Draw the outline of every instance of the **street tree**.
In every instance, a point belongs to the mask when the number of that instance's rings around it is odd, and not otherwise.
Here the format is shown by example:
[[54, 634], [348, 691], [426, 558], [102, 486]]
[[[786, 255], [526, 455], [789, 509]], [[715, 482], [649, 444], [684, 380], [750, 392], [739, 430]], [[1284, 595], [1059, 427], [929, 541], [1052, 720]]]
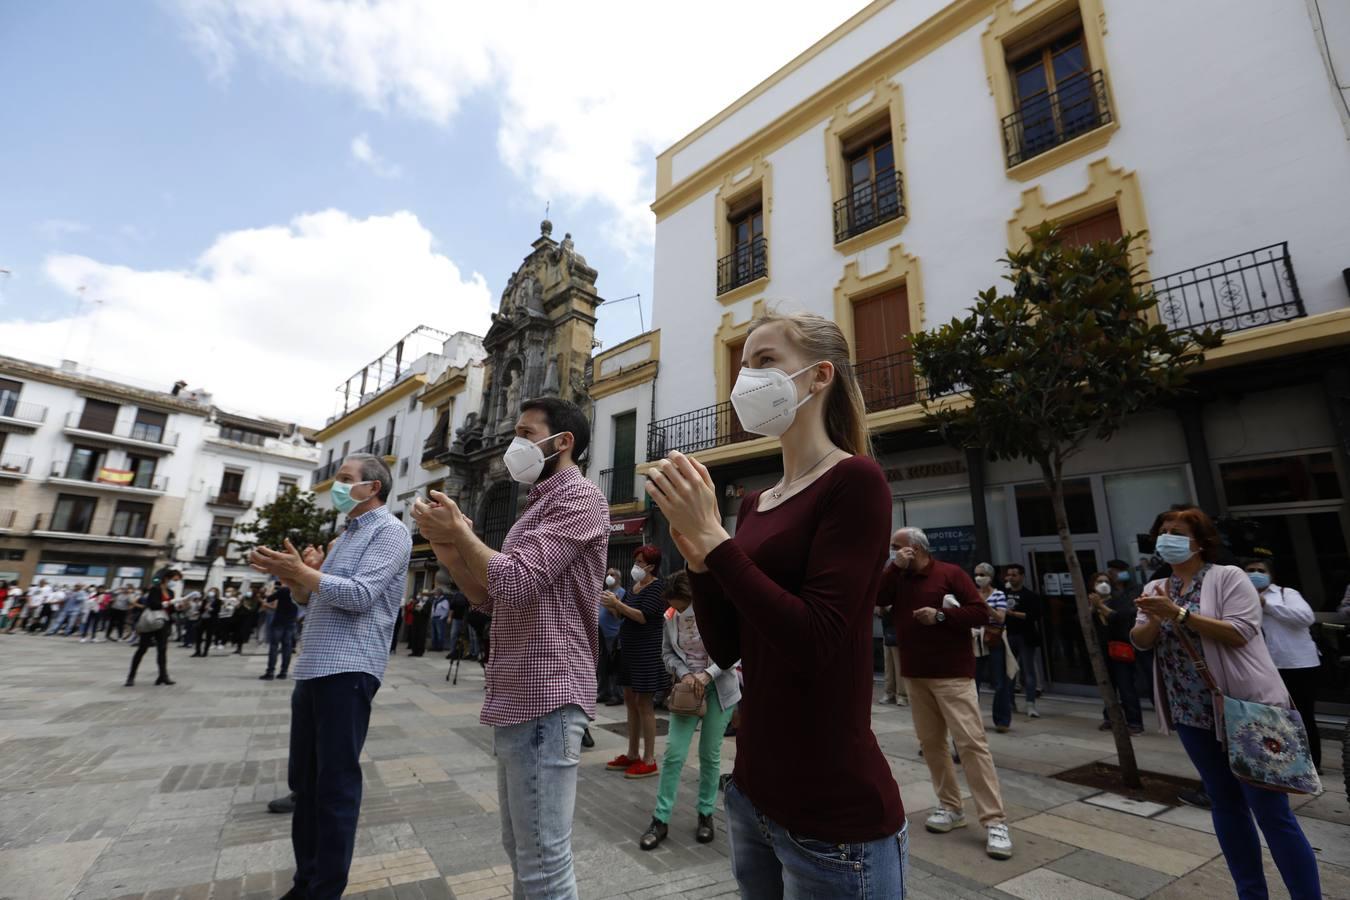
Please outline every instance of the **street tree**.
[[236, 530], [243, 538], [234, 542], [244, 552], [260, 546], [276, 549], [282, 548], [284, 539], [289, 539], [299, 549], [311, 544], [322, 547], [333, 537], [337, 512], [318, 508], [313, 492], [303, 492], [292, 486], [281, 491], [273, 501], [259, 508], [253, 520], [238, 526]]
[[1084, 576], [1072, 540], [1064, 503], [1064, 465], [1090, 441], [1109, 442], [1135, 414], [1160, 405], [1184, 391], [1186, 376], [1222, 338], [1215, 332], [1173, 332], [1157, 322], [1154, 291], [1140, 284], [1143, 275], [1132, 248], [1138, 235], [1077, 246], [1065, 242], [1053, 226], [1043, 225], [1028, 232], [1029, 243], [1005, 258], [1011, 288], [1001, 294], [994, 286], [981, 293], [967, 315], [914, 337], [915, 362], [928, 387], [925, 412], [950, 445], [981, 449], [989, 459], [1025, 459], [1036, 465], [1051, 499], [1060, 544], [1071, 576], [1077, 616], [1096, 686], [1109, 712], [1125, 786], [1142, 786], [1130, 738], [1096, 635]]

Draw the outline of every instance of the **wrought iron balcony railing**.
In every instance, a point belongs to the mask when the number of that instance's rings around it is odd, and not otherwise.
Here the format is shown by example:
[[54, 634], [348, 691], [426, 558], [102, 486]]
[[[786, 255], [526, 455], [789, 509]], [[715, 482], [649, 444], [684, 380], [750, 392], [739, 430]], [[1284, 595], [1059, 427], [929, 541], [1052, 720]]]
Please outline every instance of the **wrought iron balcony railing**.
[[1001, 120], [1008, 167], [1015, 166], [1074, 138], [1108, 124], [1113, 120], [1102, 71], [1072, 77], [1060, 84], [1057, 90], [1028, 99], [1020, 104], [1018, 110]]
[[227, 560], [238, 558], [241, 554], [232, 541], [212, 538], [196, 542], [193, 557], [197, 560], [213, 561], [220, 555], [220, 551], [224, 549], [224, 554]]
[[14, 394], [7, 392], [0, 397], [0, 418], [7, 418], [29, 423], [40, 424], [46, 422], [48, 407], [32, 403], [20, 402]]
[[216, 490], [209, 495], [208, 504], [217, 506], [241, 509], [249, 509], [253, 504], [253, 494], [236, 491]]
[[111, 518], [102, 518], [85, 522], [69, 518], [62, 520], [48, 514], [39, 514], [34, 521], [33, 532], [47, 532], [64, 535], [77, 535], [92, 539], [107, 537], [150, 541], [155, 539], [159, 523], [151, 524], [138, 519], [124, 518], [115, 515]]
[[719, 260], [717, 266], [717, 294], [722, 294], [768, 275], [767, 242], [762, 235], [747, 244], [739, 246], [731, 253]]
[[162, 493], [167, 491], [168, 479], [163, 477], [155, 477], [151, 474], [129, 473], [131, 479], [123, 481], [113, 477], [115, 473], [102, 467], [97, 468], [92, 474], [81, 470], [74, 464], [63, 460], [52, 463], [50, 478], [78, 481], [113, 489], [132, 489]]
[[31, 457], [24, 455], [8, 454], [0, 456], [0, 477], [18, 477], [28, 474], [31, 468]]
[[854, 371], [868, 412], [899, 408], [917, 403], [929, 396], [927, 385], [916, 371], [912, 351], [907, 349], [889, 355], [855, 364]]
[[635, 465], [631, 465], [602, 470], [599, 475], [599, 485], [611, 505], [630, 503], [637, 500], [635, 480]]
[[1198, 331], [1210, 328], [1222, 332], [1235, 332], [1303, 317], [1306, 313], [1286, 241], [1154, 279], [1146, 284], [1155, 292], [1159, 319], [1171, 331]]
[[395, 435], [388, 434], [383, 437], [377, 439], [357, 452], [383, 457], [394, 455]]
[[885, 169], [878, 172], [873, 180], [854, 185], [847, 196], [834, 203], [834, 234], [836, 243], [863, 233], [877, 226], [901, 217], [905, 214], [901, 178], [901, 174], [894, 169]]
[[319, 468], [313, 473], [311, 487], [316, 486], [334, 477], [338, 469], [341, 467], [343, 460], [335, 459]]
[[89, 435], [101, 435], [105, 437], [156, 445], [168, 448], [176, 447], [180, 436], [176, 433], [167, 432], [161, 425], [138, 422], [126, 422], [114, 425], [110, 428], [97, 427], [92, 423], [86, 421], [81, 413], [72, 412], [67, 415], [65, 422], [65, 429], [81, 431]]

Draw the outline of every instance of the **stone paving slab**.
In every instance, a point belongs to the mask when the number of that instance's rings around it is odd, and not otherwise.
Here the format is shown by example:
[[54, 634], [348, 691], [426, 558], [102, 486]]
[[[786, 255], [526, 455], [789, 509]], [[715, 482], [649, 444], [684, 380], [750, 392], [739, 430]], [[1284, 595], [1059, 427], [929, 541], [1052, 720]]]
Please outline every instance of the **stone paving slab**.
[[[284, 894], [293, 878], [288, 817], [267, 814], [266, 801], [285, 792], [290, 681], [259, 682], [266, 661], [260, 647], [201, 660], [173, 648], [170, 665], [178, 686], [122, 688], [130, 645], [65, 643], [21, 636], [0, 636], [0, 680], [15, 687], [0, 695], [0, 899], [264, 900]], [[1014, 897], [1230, 897], [1233, 892], [1206, 813], [1182, 808], [1146, 818], [1081, 802], [1097, 791], [1048, 778], [1068, 765], [1113, 757], [1111, 738], [1096, 731], [1099, 711], [1091, 704], [1042, 697], [1040, 720], [1017, 716], [1011, 733], [990, 735], [1017, 852], [1011, 861], [994, 861], [984, 855], [984, 834], [967, 802], [971, 826], [948, 835], [929, 835], [921, 823], [936, 802], [906, 708], [875, 706], [874, 727], [906, 801], [911, 825], [910, 897], [920, 900], [1009, 900]], [[396, 656], [377, 697], [363, 763], [365, 793], [348, 896], [390, 900], [509, 896], [510, 874], [501, 844], [490, 731], [477, 723], [483, 685], [481, 671], [465, 667], [457, 687], [444, 682], [444, 659]], [[595, 749], [582, 755], [573, 846], [582, 898], [735, 897], [723, 811], [716, 811], [717, 841], [701, 846], [693, 837], [697, 768], [684, 770], [670, 837], [656, 852], [642, 852], [636, 843], [651, 817], [658, 780], [628, 781], [603, 769], [604, 761], [626, 748], [619, 708], [601, 707]], [[1337, 770], [1329, 767], [1327, 795], [1295, 801], [1322, 863], [1326, 897], [1350, 897], [1350, 824]], [[1175, 739], [1150, 734], [1135, 742], [1147, 767], [1193, 775]], [[725, 742], [723, 770], [731, 770], [736, 744]], [[1326, 742], [1329, 761], [1340, 758], [1336, 742]]]

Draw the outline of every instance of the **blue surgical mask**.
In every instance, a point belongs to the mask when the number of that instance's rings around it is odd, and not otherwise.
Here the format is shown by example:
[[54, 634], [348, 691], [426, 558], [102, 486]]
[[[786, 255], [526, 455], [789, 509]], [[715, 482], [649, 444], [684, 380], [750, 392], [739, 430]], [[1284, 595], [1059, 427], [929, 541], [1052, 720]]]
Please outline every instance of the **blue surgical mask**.
[[359, 485], [374, 483], [368, 481], [349, 483], [335, 482], [331, 487], [331, 496], [334, 507], [337, 511], [345, 514], [366, 500], [358, 500], [351, 496], [352, 488]]
[[1117, 581], [1124, 583], [1128, 583], [1131, 579], [1131, 574], [1127, 571], [1120, 571], [1117, 575]]
[[1260, 572], [1248, 572], [1248, 577], [1258, 592], [1263, 591], [1271, 585], [1271, 579], [1270, 575]]
[[1183, 535], [1171, 534], [1159, 534], [1156, 540], [1155, 549], [1157, 554], [1165, 562], [1171, 565], [1177, 565], [1185, 562], [1194, 556], [1196, 552], [1190, 548], [1191, 538]]

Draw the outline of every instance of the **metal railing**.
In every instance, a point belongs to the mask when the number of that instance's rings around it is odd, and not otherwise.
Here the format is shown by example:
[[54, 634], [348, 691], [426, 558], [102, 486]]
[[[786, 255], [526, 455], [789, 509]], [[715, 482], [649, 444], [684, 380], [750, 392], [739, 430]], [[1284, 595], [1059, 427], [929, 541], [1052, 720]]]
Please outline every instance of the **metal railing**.
[[1071, 78], [1052, 91], [1022, 102], [1017, 111], [1003, 118], [1002, 127], [1008, 167], [1012, 167], [1083, 134], [1110, 123], [1113, 119], [1102, 71], [1097, 71]]
[[65, 428], [108, 437], [168, 447], [177, 447], [179, 439], [179, 434], [167, 432], [162, 426], [138, 422], [116, 423], [111, 430], [87, 427], [82, 424], [83, 414], [71, 412], [66, 415]]
[[872, 180], [853, 185], [848, 195], [834, 203], [834, 238], [837, 243], [865, 232], [875, 227], [903, 216], [905, 212], [901, 178], [901, 173], [893, 169], [882, 169]]
[[123, 538], [149, 541], [154, 540], [158, 529], [158, 524], [139, 523], [141, 528], [118, 528], [115, 519], [107, 518], [92, 521], [86, 530], [72, 529], [67, 522], [64, 527], [55, 527], [54, 516], [47, 514], [39, 514], [34, 521], [33, 532], [44, 531], [58, 534], [79, 535], [95, 538], [105, 537]]
[[8, 530], [12, 528], [16, 519], [17, 514], [17, 510], [12, 509], [0, 509], [0, 530]]
[[767, 240], [761, 235], [749, 243], [738, 247], [731, 253], [719, 260], [717, 264], [717, 294], [722, 294], [767, 275]]
[[97, 470], [91, 478], [84, 473], [74, 470], [66, 460], [53, 462], [50, 477], [55, 478], [78, 481], [110, 488], [133, 489], [163, 493], [167, 490], [168, 478], [134, 475], [132, 481], [125, 483], [103, 480], [99, 480]]
[[449, 445], [441, 443], [429, 446], [424, 446], [422, 450], [420, 459], [421, 463], [427, 463], [437, 459], [441, 455], [447, 453], [449, 449]]
[[31, 457], [14, 454], [0, 456], [0, 477], [11, 476], [20, 476], [27, 475], [31, 468]]
[[194, 549], [193, 558], [199, 560], [214, 561], [217, 557], [218, 551], [224, 547], [226, 560], [238, 558], [241, 553], [231, 545], [235, 543], [231, 540], [209, 539], [196, 542]]
[[599, 486], [607, 498], [609, 504], [614, 505], [634, 502], [637, 498], [635, 479], [635, 465], [619, 467], [602, 470], [599, 474]]
[[337, 458], [315, 470], [312, 477], [311, 487], [314, 487], [334, 477], [338, 469], [340, 468], [343, 461]]
[[[757, 437], [742, 428], [729, 401], [652, 422], [648, 430], [647, 460], [661, 459], [672, 451], [691, 453], [737, 443]], [[855, 364], [854, 369], [868, 412], [904, 407], [917, 403], [929, 396], [928, 387], [915, 370], [912, 351], [907, 350]]]
[[1303, 317], [1306, 313], [1286, 241], [1154, 279], [1145, 284], [1155, 292], [1160, 321], [1172, 332], [1212, 329], [1222, 332], [1235, 332]]
[[395, 435], [388, 434], [383, 437], [377, 439], [357, 452], [368, 454], [381, 457], [394, 455]]
[[243, 509], [249, 509], [253, 504], [253, 494], [236, 491], [227, 491], [215, 490], [209, 496], [208, 501], [210, 505]]
[[48, 408], [37, 404], [21, 402], [12, 394], [7, 393], [4, 397], [0, 397], [0, 417], [12, 419], [35, 424], [40, 424], [46, 421]]

